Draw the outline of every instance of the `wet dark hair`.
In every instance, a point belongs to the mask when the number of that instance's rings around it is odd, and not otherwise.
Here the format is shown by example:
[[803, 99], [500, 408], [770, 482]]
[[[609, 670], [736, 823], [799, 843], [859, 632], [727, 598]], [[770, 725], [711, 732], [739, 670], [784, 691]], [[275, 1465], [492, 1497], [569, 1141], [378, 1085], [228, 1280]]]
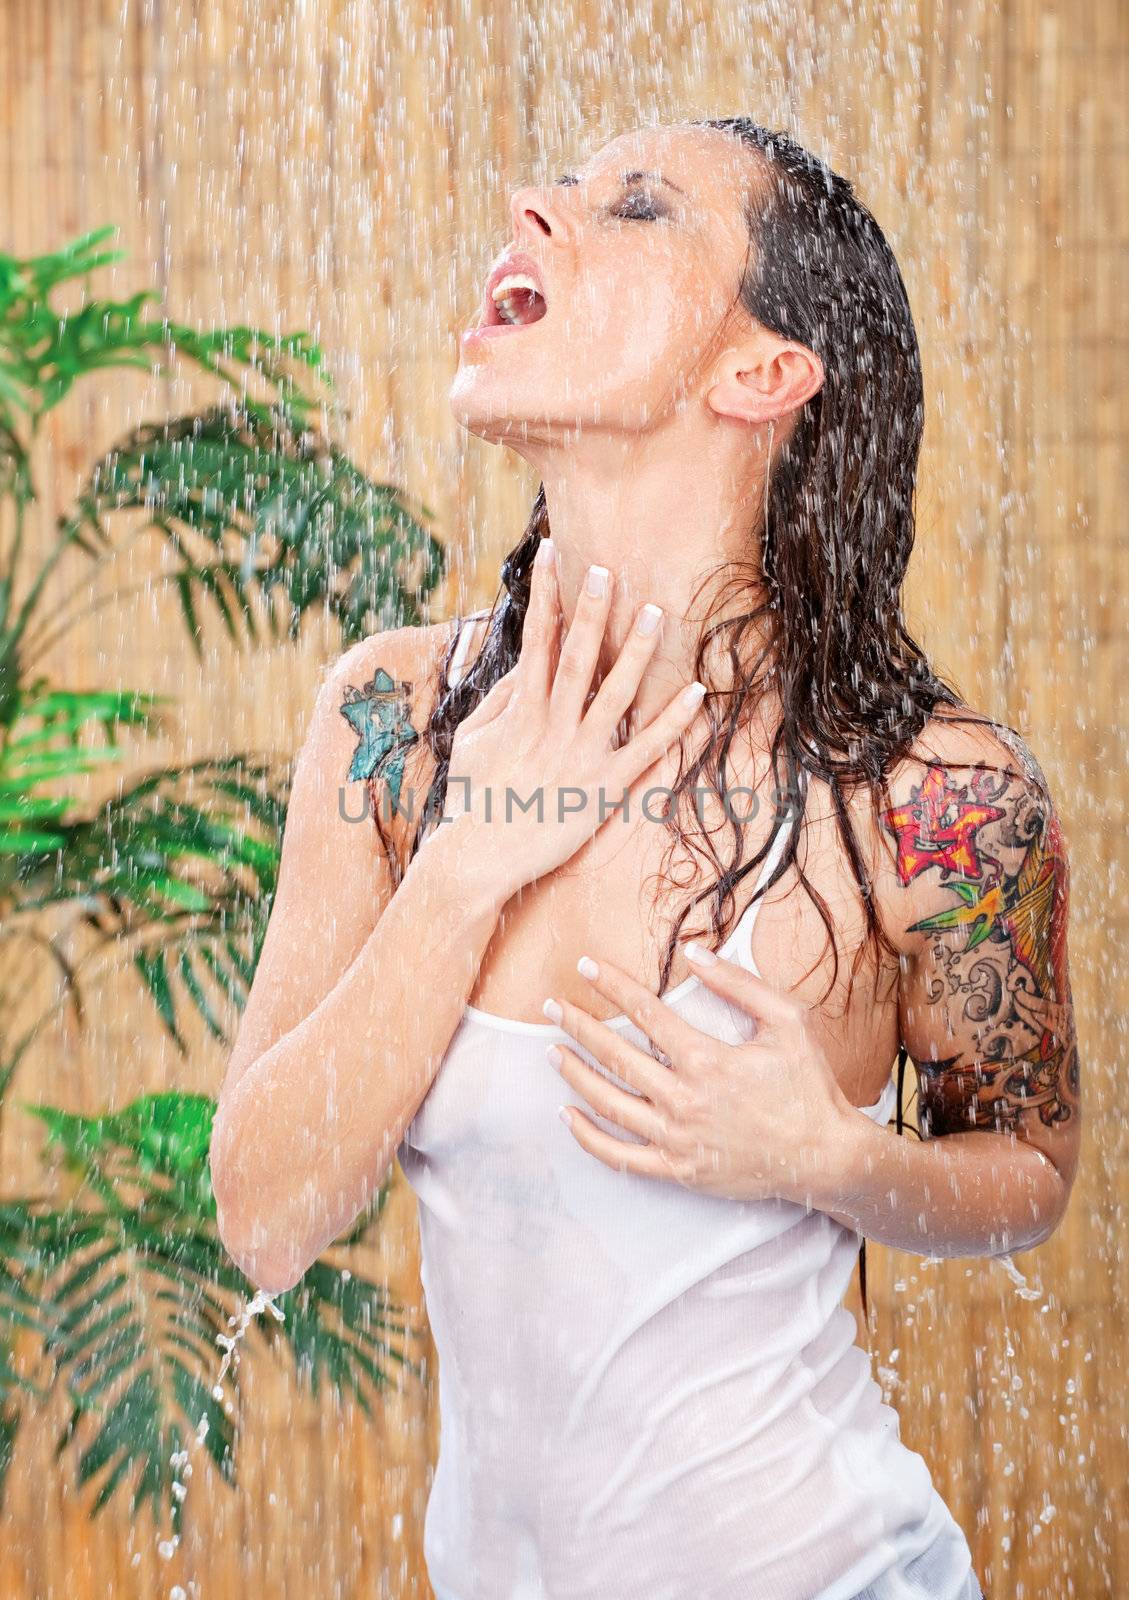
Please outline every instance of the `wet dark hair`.
[[[900, 594], [914, 539], [914, 491], [925, 412], [918, 340], [904, 282], [884, 233], [848, 181], [786, 134], [736, 116], [690, 124], [728, 131], [758, 154], [761, 177], [744, 202], [751, 250], [738, 297], [752, 318], [785, 339], [799, 341], [821, 357], [825, 378], [774, 455], [765, 496], [760, 567], [724, 585], [748, 587], [748, 608], [714, 621], [712, 605], [696, 652], [695, 675], [708, 686], [703, 708], [712, 729], [706, 749], [682, 769], [673, 787], [675, 802], [706, 785], [727, 793], [727, 760], [737, 730], [768, 689], [781, 709], [771, 749], [774, 817], [765, 842], [747, 861], [742, 820], [729, 816], [733, 857], [722, 863], [712, 843], [685, 832], [675, 803], [666, 824], [677, 841], [708, 851], [717, 867], [717, 879], [693, 895], [672, 927], [657, 990], [665, 990], [683, 924], [694, 905], [711, 899], [713, 934], [718, 939], [734, 911], [734, 888], [761, 867], [782, 828], [788, 840], [760, 895], [792, 869], [821, 914], [834, 964], [827, 993], [838, 981], [839, 955], [831, 913], [798, 859], [811, 780], [826, 785], [864, 909], [867, 933], [852, 962], [851, 983], [867, 948], [897, 956], [875, 910], [868, 870], [847, 802], [862, 785], [871, 791], [876, 809], [888, 804], [887, 775], [908, 754], [937, 707], [961, 707], [957, 693], [934, 672], [904, 621]], [[542, 484], [522, 537], [506, 557], [485, 643], [470, 669], [453, 688], [446, 677], [453, 644], [441, 665], [439, 693], [425, 733], [437, 765], [423, 817], [441, 811], [455, 729], [518, 658], [534, 555], [549, 526]], [[712, 685], [705, 657], [716, 638], [731, 664], [733, 688]], [[898, 1132], [902, 1131], [903, 1052], [899, 1062]]]

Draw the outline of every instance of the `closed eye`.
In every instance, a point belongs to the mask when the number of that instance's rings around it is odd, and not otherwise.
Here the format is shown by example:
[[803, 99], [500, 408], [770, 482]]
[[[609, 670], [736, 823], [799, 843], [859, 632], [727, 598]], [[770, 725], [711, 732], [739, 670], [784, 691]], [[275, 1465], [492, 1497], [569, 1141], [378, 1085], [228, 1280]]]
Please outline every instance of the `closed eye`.
[[643, 194], [630, 195], [618, 208], [612, 210], [611, 215], [629, 220], [658, 220], [668, 214], [664, 208], [658, 207], [650, 196]]

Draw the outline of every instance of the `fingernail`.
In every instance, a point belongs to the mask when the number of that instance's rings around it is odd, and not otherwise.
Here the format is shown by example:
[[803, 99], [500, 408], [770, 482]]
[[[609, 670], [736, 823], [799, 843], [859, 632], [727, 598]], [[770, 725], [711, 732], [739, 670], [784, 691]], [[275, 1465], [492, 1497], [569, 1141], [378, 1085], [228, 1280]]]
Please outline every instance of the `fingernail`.
[[588, 568], [586, 580], [586, 590], [591, 597], [603, 598], [607, 593], [609, 569], [602, 566], [593, 565]]
[[559, 1003], [555, 999], [549, 998], [544, 1001], [542, 1009], [544, 1014], [555, 1024], [560, 1025], [563, 1017], [563, 1012]]
[[685, 706], [696, 706], [706, 694], [706, 687], [696, 680], [683, 691], [682, 701]]
[[563, 1053], [557, 1045], [553, 1044], [547, 1047], [546, 1054], [549, 1061], [553, 1066], [558, 1068], [562, 1065], [564, 1058]]
[[594, 979], [598, 977], [599, 972], [599, 968], [596, 962], [586, 955], [582, 955], [577, 962], [577, 968], [581, 975], [589, 979]]
[[636, 630], [640, 635], [649, 635], [655, 632], [663, 615], [662, 608], [652, 603], [647, 603], [642, 609], [637, 619]]
[[571, 1112], [568, 1106], [563, 1105], [558, 1108], [558, 1115], [567, 1127], [571, 1127]]
[[550, 537], [544, 536], [541, 541], [535, 555], [535, 564], [546, 565], [555, 558], [555, 545]]
[[689, 960], [701, 965], [712, 965], [718, 962], [718, 956], [696, 940], [690, 940], [683, 943], [683, 950]]

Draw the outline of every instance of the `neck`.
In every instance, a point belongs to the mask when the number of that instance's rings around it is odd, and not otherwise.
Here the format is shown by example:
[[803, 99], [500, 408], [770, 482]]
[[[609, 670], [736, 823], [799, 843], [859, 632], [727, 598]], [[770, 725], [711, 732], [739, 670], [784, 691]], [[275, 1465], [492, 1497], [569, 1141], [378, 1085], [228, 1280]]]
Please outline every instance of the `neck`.
[[[762, 460], [746, 450], [722, 463], [710, 460], [708, 446], [689, 459], [649, 456], [647, 439], [585, 436], [584, 445], [539, 460], [551, 535], [558, 552], [560, 593], [566, 628], [571, 622], [589, 565], [608, 567], [612, 601], [596, 681], [613, 665], [641, 606], [649, 601], [663, 608], [659, 643], [640, 684], [633, 711], [641, 724], [650, 721], [695, 674], [695, 657], [707, 611], [711, 620], [744, 614], [758, 604], [762, 593], [760, 526], [764, 483]], [[729, 687], [732, 672], [726, 659], [708, 663], [717, 688]]]

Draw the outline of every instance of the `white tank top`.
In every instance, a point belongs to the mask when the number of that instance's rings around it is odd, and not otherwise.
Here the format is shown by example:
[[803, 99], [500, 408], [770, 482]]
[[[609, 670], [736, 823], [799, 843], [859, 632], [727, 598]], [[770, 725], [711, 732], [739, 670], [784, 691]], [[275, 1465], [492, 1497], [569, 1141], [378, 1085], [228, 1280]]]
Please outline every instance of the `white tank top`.
[[[419, 1203], [422, 1281], [439, 1360], [440, 1455], [426, 1510], [423, 1553], [438, 1600], [978, 1600], [968, 1541], [934, 1487], [924, 1459], [900, 1442], [897, 1413], [883, 1402], [844, 1299], [860, 1238], [826, 1214], [783, 1200], [739, 1202], [609, 1168], [582, 1148], [556, 1114], [570, 1100], [616, 1137], [639, 1142], [577, 1096], [544, 1057], [547, 1043], [569, 1036], [554, 1025], [503, 1018], [468, 1004], [432, 1084], [396, 1154]], [[691, 975], [663, 997], [689, 1023], [729, 1043], [748, 1041], [753, 1023]], [[755, 972], [749, 946], [759, 903], [751, 902], [720, 951]], [[885, 1124], [897, 1093], [893, 1078], [867, 1115]], [[620, 1015], [607, 1024], [645, 1049], [648, 1042], [633, 1022]], [[583, 1058], [618, 1084], [616, 1075], [571, 1041]]]

